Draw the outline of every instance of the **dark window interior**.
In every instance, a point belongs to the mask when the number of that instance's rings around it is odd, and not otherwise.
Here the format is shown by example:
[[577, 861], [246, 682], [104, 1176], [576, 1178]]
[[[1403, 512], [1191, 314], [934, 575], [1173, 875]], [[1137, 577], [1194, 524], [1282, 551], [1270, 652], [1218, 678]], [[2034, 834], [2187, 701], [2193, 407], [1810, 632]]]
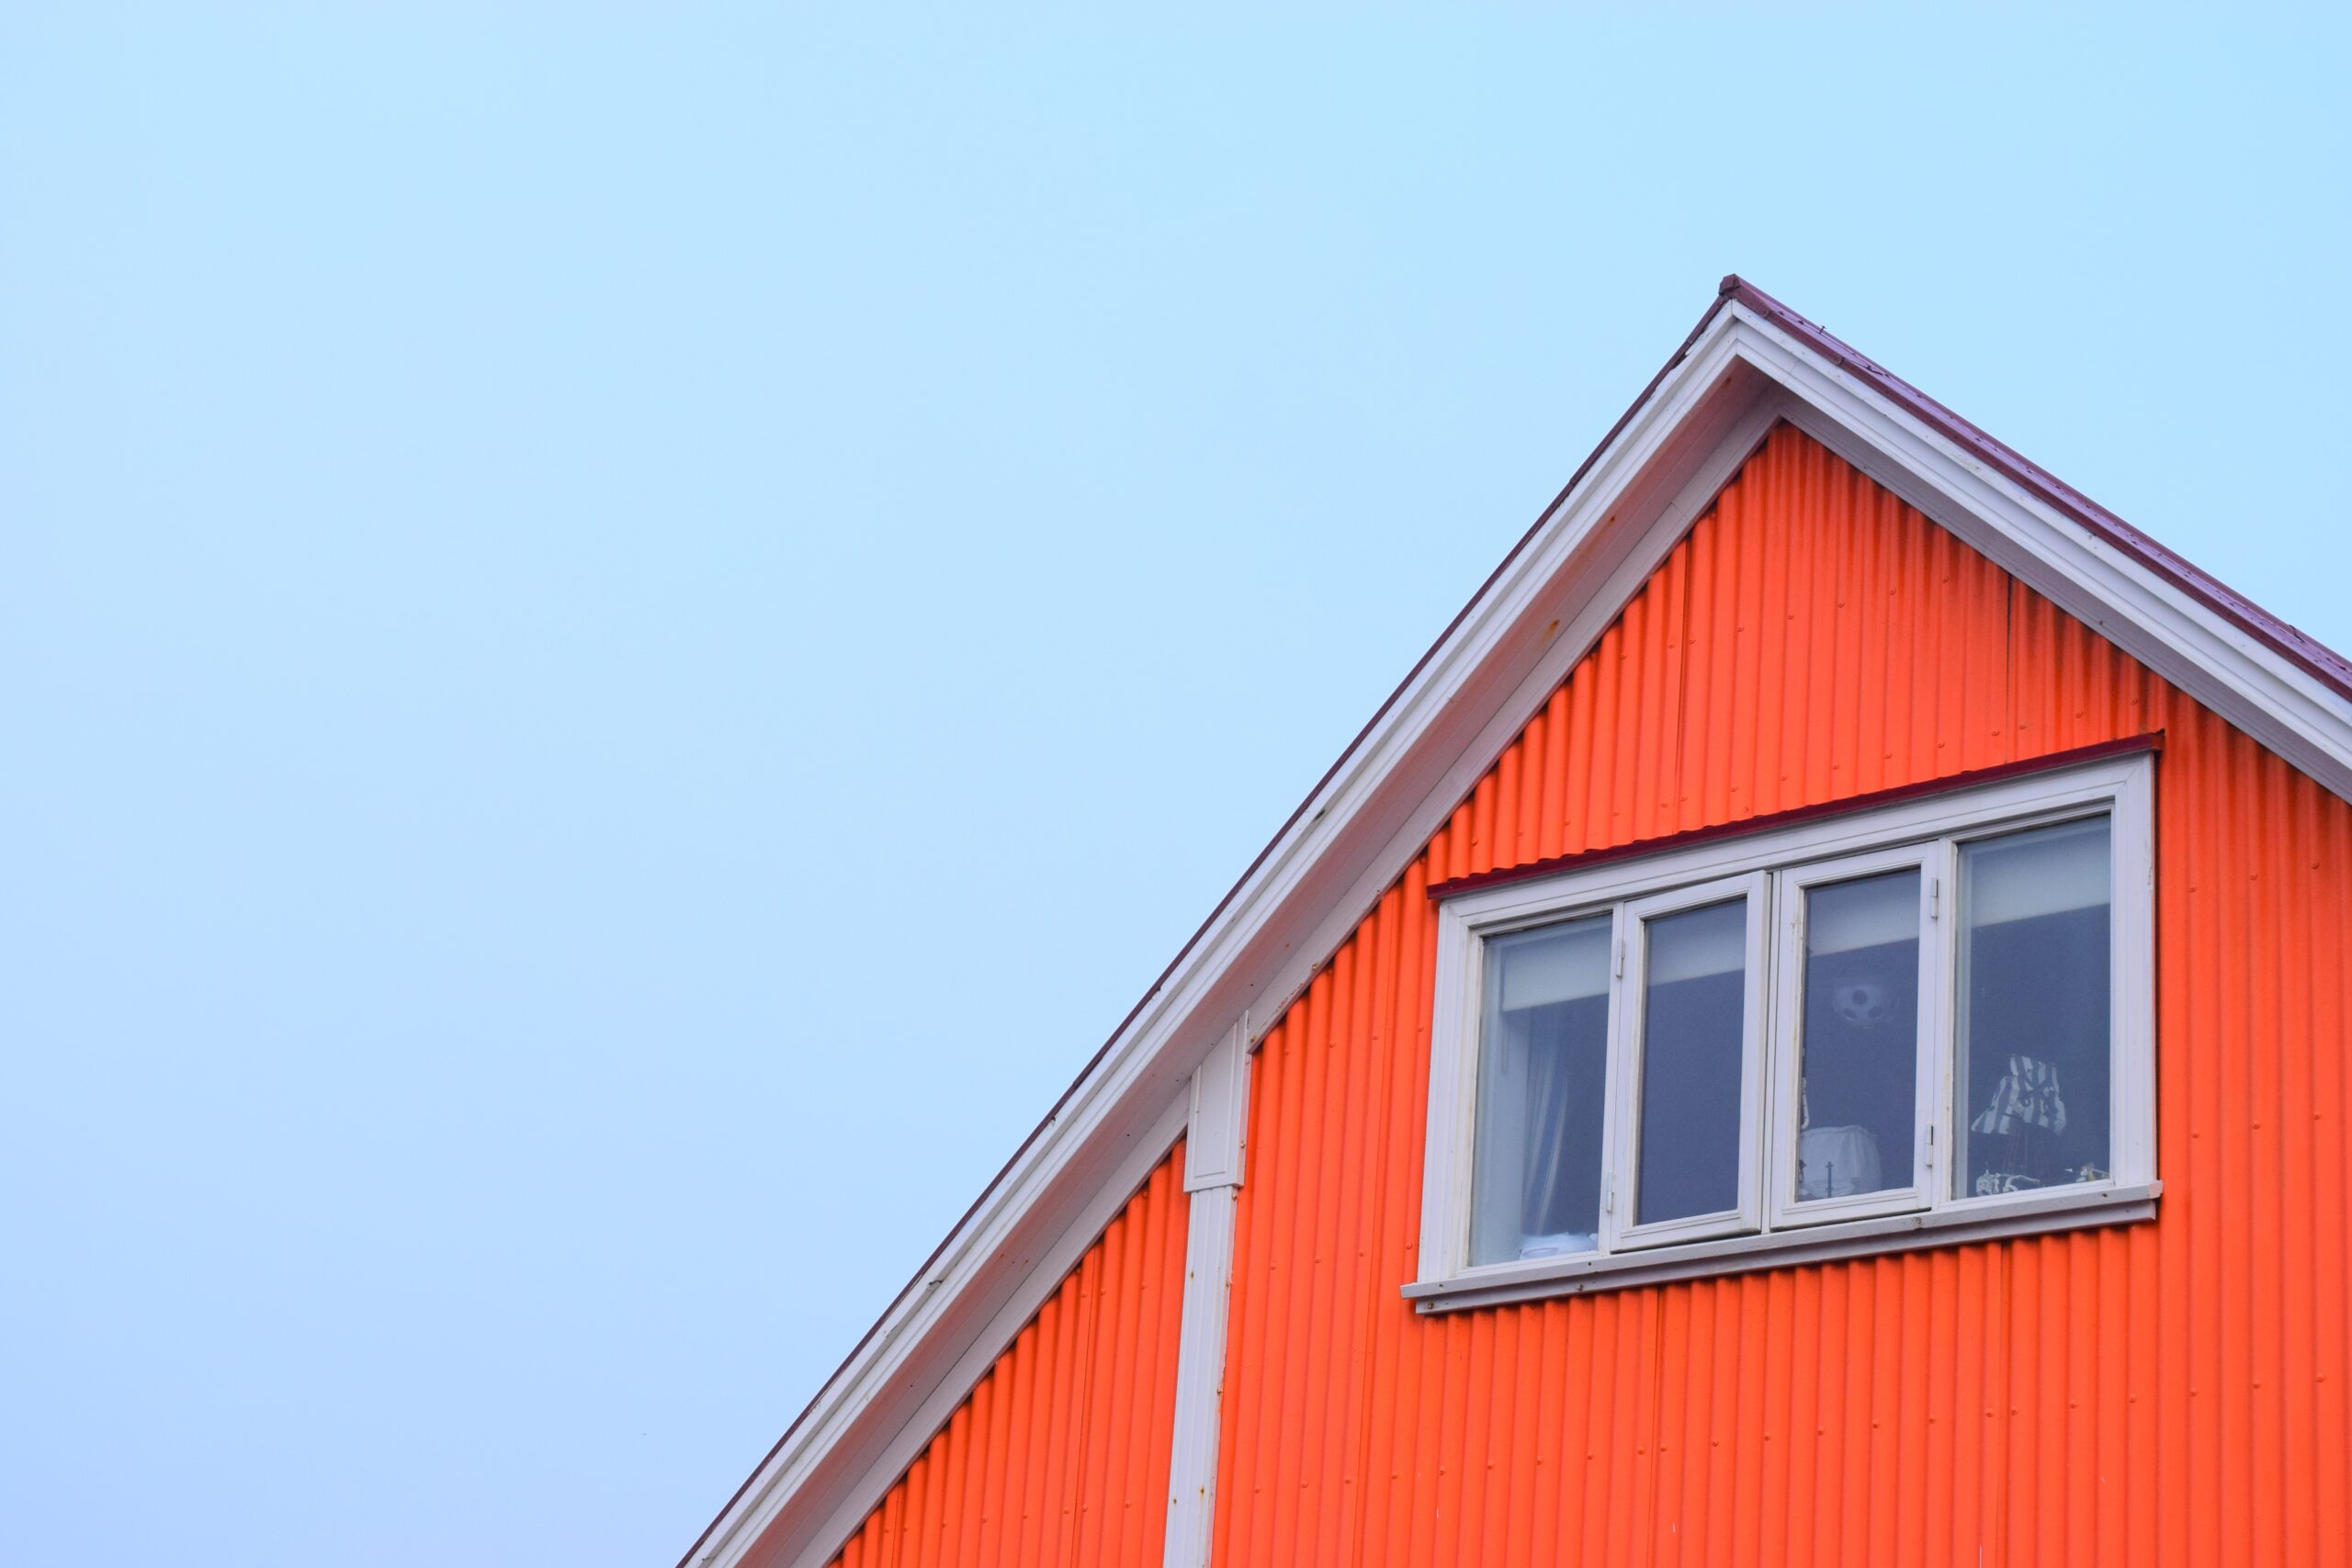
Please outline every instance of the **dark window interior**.
[[[1908, 1187], [1913, 1180], [1918, 1048], [1917, 998], [1918, 943], [1915, 939], [1807, 956], [1802, 1054], [1806, 1124], [1815, 1127], [1860, 1126], [1874, 1136], [1883, 1171], [1881, 1188]], [[1866, 1005], [1856, 1005], [1858, 988], [1871, 987]]]
[[[1649, 987], [1643, 1061], [1642, 1133], [1638, 1174], [1638, 1219], [1644, 1223], [1735, 1210], [1739, 1202], [1739, 1153], [1745, 976], [1735, 971]], [[1740, 906], [1730, 905], [1733, 919], [1744, 919]]]
[[[2109, 908], [2102, 905], [2002, 922], [1971, 931], [1963, 1052], [1965, 1087], [1955, 1117], [1969, 1151], [1958, 1194], [1972, 1195], [1988, 1173], [2048, 1187], [2107, 1175], [2110, 1091]], [[1971, 1123], [1995, 1102], [2012, 1054], [2029, 1056], [2054, 1066], [2067, 1125], [2055, 1132], [2044, 1121], [1991, 1133], [1974, 1131]]]

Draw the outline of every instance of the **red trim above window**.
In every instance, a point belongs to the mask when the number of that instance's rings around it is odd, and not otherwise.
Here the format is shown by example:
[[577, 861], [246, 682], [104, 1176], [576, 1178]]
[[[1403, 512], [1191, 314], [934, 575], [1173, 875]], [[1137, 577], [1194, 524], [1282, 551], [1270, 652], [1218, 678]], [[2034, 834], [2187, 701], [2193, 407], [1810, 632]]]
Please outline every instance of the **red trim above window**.
[[2161, 751], [2165, 737], [2160, 730], [2005, 763], [1651, 839], [1554, 857], [1429, 885], [1426, 894], [1433, 900], [1614, 862], [1634, 859], [1715, 840], [1728, 840], [2123, 755]]

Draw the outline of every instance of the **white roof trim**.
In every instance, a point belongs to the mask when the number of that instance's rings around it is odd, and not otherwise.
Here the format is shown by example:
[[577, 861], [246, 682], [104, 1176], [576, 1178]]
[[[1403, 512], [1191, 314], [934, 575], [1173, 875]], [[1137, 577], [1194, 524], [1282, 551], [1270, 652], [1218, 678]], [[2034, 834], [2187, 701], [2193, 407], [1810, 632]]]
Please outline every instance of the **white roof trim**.
[[683, 1561], [682, 1568], [783, 1563], [820, 1568], [1061, 1277], [1047, 1268], [1081, 1251], [1180, 1130], [1193, 1069], [1245, 1012], [1267, 1025], [1314, 975], [1777, 422], [1786, 418], [2340, 795], [2352, 799], [2352, 704], [2323, 682], [1897, 407], [1872, 387], [1736, 299], [1716, 311], [1382, 710], [1129, 1019]]

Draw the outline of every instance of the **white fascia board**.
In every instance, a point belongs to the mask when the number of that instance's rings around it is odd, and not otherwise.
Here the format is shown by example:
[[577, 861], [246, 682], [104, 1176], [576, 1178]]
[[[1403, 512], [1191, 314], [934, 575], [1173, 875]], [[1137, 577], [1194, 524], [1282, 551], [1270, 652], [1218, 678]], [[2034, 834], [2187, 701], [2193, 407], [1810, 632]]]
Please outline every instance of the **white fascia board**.
[[2185, 692], [2214, 709], [2339, 795], [2352, 800], [2352, 703], [2312, 672], [2251, 635], [2205, 602], [2102, 538], [1887, 399], [1869, 383], [1797, 342], [1738, 302], [1727, 310], [1736, 353], [1786, 390], [1785, 418]]

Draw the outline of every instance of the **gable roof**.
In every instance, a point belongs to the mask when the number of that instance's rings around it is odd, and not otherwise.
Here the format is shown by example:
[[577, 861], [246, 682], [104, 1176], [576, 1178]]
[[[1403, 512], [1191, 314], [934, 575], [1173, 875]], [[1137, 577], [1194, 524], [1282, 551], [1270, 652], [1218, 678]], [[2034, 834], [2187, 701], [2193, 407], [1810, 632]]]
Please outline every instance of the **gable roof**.
[[1304, 986], [1776, 423], [1792, 423], [2134, 657], [2344, 796], [2352, 799], [2352, 662], [2260, 608], [1736, 276], [1726, 278], [1697, 326], [1269, 842], [955, 1227], [682, 1559], [680, 1565], [823, 1562], [905, 1465], [1183, 1127], [1193, 1071], [1236, 1026], [1253, 1041]]

